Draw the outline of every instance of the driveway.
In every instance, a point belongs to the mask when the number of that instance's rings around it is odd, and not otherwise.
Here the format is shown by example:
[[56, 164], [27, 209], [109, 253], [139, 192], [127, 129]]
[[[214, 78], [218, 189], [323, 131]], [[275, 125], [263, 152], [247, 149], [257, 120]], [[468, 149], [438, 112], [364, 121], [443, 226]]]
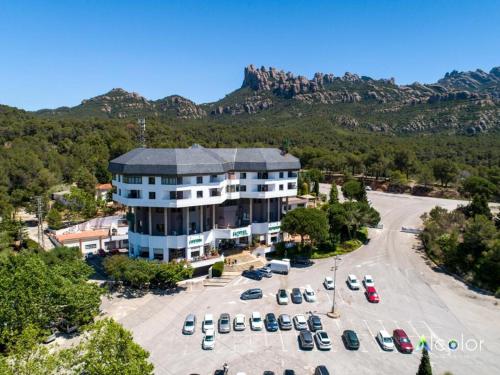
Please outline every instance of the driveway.
[[[438, 205], [451, 209], [459, 205], [458, 201], [369, 192], [368, 197], [381, 214], [384, 230], [371, 229], [369, 244], [350, 254], [344, 255], [338, 264], [336, 305], [341, 313], [340, 319], [332, 320], [325, 315], [331, 308], [333, 292], [324, 290], [321, 284], [324, 277], [332, 274], [333, 259], [316, 261], [313, 266], [305, 268], [293, 268], [288, 276], [275, 275], [271, 278], [256, 282], [239, 276], [224, 288], [191, 287], [177, 294], [161, 296], [151, 294], [135, 299], [116, 298], [103, 301], [102, 309], [132, 331], [137, 342], [150, 351], [157, 374], [212, 374], [227, 361], [232, 375], [241, 370], [247, 374], [261, 374], [265, 370], [272, 370], [280, 374], [287, 368], [294, 369], [297, 374], [311, 374], [317, 365], [324, 364], [335, 374], [415, 374], [421, 357], [419, 351], [407, 356], [396, 352], [383, 352], [373, 338], [379, 329], [390, 331], [403, 327], [415, 345], [424, 336], [431, 347], [430, 358], [436, 375], [450, 370], [454, 375], [496, 373], [500, 356], [500, 309], [494, 298], [474, 292], [452, 277], [434, 270], [427, 264], [414, 235], [400, 232], [401, 226], [416, 227], [421, 223], [420, 215]], [[253, 311], [308, 315], [312, 311], [321, 316], [323, 323], [333, 342], [333, 349], [329, 352], [321, 352], [317, 349], [307, 352], [299, 349], [297, 343], [298, 331], [254, 332], [249, 330], [216, 335], [214, 351], [202, 351], [201, 346], [202, 334], [200, 328], [204, 313], [209, 312], [217, 316], [224, 311], [232, 315], [243, 312], [248, 318]], [[304, 287], [310, 284], [317, 292], [317, 302], [282, 306], [277, 305], [275, 295], [278, 288]], [[364, 274], [372, 274], [381, 298], [380, 304], [369, 304], [361, 291], [350, 291], [344, 282], [349, 273], [355, 273], [360, 280]], [[360, 338], [361, 346], [359, 351], [352, 352], [345, 349], [341, 340], [343, 329], [354, 329]], [[192, 336], [182, 336], [181, 331], [183, 320], [188, 313], [196, 313], [198, 320], [197, 332]], [[261, 287], [265, 296], [262, 300], [240, 301], [239, 294], [250, 287]], [[458, 343], [457, 350], [449, 350], [448, 342], [455, 339]]]

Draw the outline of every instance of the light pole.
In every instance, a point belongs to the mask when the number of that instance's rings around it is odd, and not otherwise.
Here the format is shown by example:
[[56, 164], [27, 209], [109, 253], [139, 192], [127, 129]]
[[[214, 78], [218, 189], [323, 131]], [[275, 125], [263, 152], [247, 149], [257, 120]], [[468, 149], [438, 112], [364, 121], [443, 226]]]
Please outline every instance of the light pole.
[[333, 298], [332, 307], [331, 312], [327, 313], [328, 316], [332, 318], [339, 318], [341, 314], [337, 311], [339, 310], [335, 311], [336, 304], [335, 306], [336, 292], [337, 287], [336, 278], [337, 264], [337, 260], [340, 260], [337, 254], [334, 259], [334, 279]]

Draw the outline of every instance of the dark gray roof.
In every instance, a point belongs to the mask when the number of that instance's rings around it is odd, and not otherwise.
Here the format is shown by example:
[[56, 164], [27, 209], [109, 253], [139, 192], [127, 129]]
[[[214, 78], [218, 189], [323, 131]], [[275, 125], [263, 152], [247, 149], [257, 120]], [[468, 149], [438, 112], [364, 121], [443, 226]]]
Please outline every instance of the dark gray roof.
[[229, 171], [253, 171], [296, 170], [300, 169], [300, 162], [297, 158], [289, 154], [282, 154], [279, 149], [271, 148], [206, 148], [196, 145], [190, 148], [180, 149], [161, 149], [141, 148], [135, 149], [110, 161], [109, 170], [113, 173], [148, 175], [148, 174], [165, 175], [219, 174]]

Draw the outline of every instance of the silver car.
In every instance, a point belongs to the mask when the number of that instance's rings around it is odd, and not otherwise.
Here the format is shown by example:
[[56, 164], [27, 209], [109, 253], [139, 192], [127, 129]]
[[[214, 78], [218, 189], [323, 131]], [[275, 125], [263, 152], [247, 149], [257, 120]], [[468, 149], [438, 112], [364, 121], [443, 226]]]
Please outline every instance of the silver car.
[[231, 330], [231, 322], [230, 315], [227, 313], [222, 313], [219, 318], [218, 323], [218, 327], [219, 333], [229, 333]]
[[190, 335], [194, 334], [196, 326], [196, 316], [193, 314], [189, 314], [186, 318], [182, 330], [183, 334]]
[[322, 331], [324, 330], [320, 330], [316, 332], [314, 336], [318, 349], [323, 350], [330, 350], [332, 347], [331, 341], [327, 333], [328, 332]]

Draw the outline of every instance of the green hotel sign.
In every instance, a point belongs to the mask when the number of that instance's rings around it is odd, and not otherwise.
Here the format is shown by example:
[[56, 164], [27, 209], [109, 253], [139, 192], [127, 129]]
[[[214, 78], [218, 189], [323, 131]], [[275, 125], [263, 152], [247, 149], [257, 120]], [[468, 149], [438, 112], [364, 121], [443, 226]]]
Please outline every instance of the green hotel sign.
[[269, 223], [268, 226], [268, 231], [269, 233], [273, 233], [280, 232], [281, 228], [281, 224], [280, 222], [277, 222], [273, 223]]
[[244, 228], [242, 229], [236, 229], [231, 231], [230, 236], [232, 238], [238, 238], [242, 237], [249, 236], [248, 228]]
[[188, 238], [187, 243], [188, 247], [194, 247], [203, 245], [204, 241], [203, 239], [203, 235], [196, 235], [192, 236], [188, 236]]

